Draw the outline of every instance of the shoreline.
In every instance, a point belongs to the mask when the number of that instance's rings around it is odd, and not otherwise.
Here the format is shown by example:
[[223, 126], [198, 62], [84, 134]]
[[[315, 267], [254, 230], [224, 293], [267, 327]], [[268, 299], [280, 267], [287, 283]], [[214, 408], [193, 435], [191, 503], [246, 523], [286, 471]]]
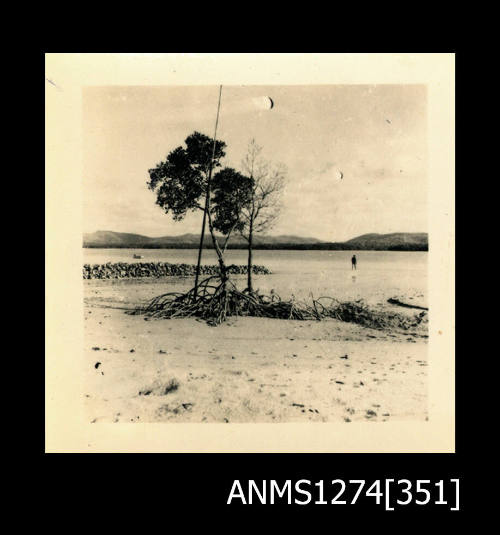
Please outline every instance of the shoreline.
[[[294, 320], [231, 316], [222, 324], [213, 328], [197, 318], [157, 319], [127, 314], [125, 308], [135, 307], [160, 292], [164, 284], [150, 279], [94, 280], [84, 282], [84, 390], [82, 394], [88, 422], [143, 423], [161, 422], [224, 423], [333, 422], [426, 420], [427, 416], [427, 339], [414, 330], [404, 332], [394, 328], [376, 329], [333, 319], [315, 320]], [[176, 291], [192, 281], [178, 277], [167, 285]]]
[[[300, 322], [311, 321], [325, 321], [332, 318], [344, 323], [352, 323], [376, 330], [401, 333], [420, 338], [428, 338], [428, 308], [410, 302], [415, 298], [409, 296], [406, 303], [395, 297], [391, 297], [381, 302], [367, 302], [363, 299], [340, 299], [329, 296], [321, 297], [323, 306], [314, 304], [312, 295], [303, 299], [286, 296], [282, 299], [279, 295], [275, 294], [280, 302], [287, 303], [294, 303], [300, 310], [304, 309], [304, 317], [291, 320]], [[134, 312], [148, 320], [148, 314], [137, 310], [143, 308], [153, 299], [159, 295], [171, 292], [186, 292], [192, 289], [192, 277], [175, 275], [164, 277], [96, 278], [84, 281], [85, 306], [120, 309], [130, 313]], [[311, 317], [306, 311], [310, 306], [324, 312], [321, 318]], [[231, 280], [243, 289], [246, 284], [246, 276], [241, 274]], [[230, 319], [255, 316], [244, 314], [228, 315]], [[285, 318], [274, 318], [284, 322]], [[334, 306], [330, 311], [329, 306]]]

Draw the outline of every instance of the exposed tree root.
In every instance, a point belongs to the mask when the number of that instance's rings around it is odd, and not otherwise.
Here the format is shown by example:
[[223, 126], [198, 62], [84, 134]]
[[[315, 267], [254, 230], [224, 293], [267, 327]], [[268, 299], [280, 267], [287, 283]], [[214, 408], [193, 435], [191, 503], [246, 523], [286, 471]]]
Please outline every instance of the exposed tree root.
[[301, 320], [320, 320], [326, 318], [332, 318], [342, 321], [355, 323], [375, 329], [398, 328], [404, 330], [417, 327], [427, 317], [425, 311], [412, 317], [390, 312], [372, 310], [361, 302], [341, 302], [334, 298], [326, 296], [311, 300], [311, 304], [293, 299], [284, 302], [275, 292], [265, 296], [257, 291], [239, 291], [229, 279], [222, 283], [218, 276], [212, 276], [200, 282], [196, 294], [194, 287], [186, 293], [170, 292], [156, 297], [143, 307], [135, 309], [131, 314], [144, 314], [150, 317], [163, 318], [178, 318], [195, 317], [205, 319], [209, 325], [217, 326], [231, 316], [245, 316]]
[[139, 308], [131, 313], [136, 314], [143, 314], [153, 317], [164, 318], [187, 317], [197, 317], [205, 319], [210, 325], [217, 325], [223, 322], [230, 316], [249, 316], [294, 319], [307, 319], [302, 311], [292, 303], [283, 302], [276, 294], [269, 296], [262, 295], [257, 292], [239, 291], [231, 281], [220, 282], [220, 278], [215, 276], [204, 280], [199, 284], [196, 294], [194, 287], [186, 293], [170, 292], [156, 297], [144, 307]]

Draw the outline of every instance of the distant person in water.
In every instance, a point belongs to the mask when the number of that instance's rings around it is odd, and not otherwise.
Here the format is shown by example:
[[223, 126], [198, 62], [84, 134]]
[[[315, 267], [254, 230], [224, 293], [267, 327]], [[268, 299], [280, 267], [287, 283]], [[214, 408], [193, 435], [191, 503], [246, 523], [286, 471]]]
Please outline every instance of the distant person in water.
[[353, 255], [351, 260], [352, 264], [352, 269], [356, 270], [357, 268], [357, 262], [356, 255]]

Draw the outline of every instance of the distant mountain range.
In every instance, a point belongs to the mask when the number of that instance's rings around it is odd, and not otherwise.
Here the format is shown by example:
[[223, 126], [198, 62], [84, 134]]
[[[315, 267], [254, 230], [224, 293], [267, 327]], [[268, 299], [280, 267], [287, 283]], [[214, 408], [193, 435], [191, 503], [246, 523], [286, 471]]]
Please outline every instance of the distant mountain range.
[[371, 233], [373, 234], [365, 234], [349, 240], [345, 243], [360, 249], [374, 248], [375, 249], [388, 249], [396, 247], [415, 246], [423, 246], [428, 247], [428, 233], [402, 233], [380, 234]]
[[[365, 234], [344, 242], [327, 242], [312, 238], [307, 238], [290, 235], [268, 236], [254, 235], [253, 245], [255, 249], [288, 249], [355, 250], [428, 250], [428, 233], [393, 233], [391, 234]], [[108, 231], [98, 231], [83, 235], [83, 247], [88, 248], [182, 248], [186, 249], [197, 248], [199, 244], [199, 235], [193, 234], [186, 234], [175, 236], [150, 237], [137, 234], [123, 233]], [[247, 243], [240, 235], [234, 235], [227, 247], [239, 249], [247, 247]], [[212, 241], [208, 232], [204, 239], [204, 245], [207, 249], [212, 247]]]

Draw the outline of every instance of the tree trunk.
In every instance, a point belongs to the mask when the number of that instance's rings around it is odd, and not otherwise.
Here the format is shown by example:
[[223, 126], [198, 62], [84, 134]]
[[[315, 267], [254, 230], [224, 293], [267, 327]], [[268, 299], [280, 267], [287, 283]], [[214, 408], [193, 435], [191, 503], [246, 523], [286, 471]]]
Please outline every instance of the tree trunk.
[[198, 286], [201, 263], [202, 252], [204, 239], [206, 220], [207, 213], [208, 197], [205, 201], [205, 206], [203, 215], [202, 228], [200, 238], [200, 242], [199, 246], [197, 264], [195, 278], [194, 295], [193, 297], [196, 301]]
[[207, 212], [209, 228], [210, 233], [212, 240], [213, 245], [215, 250], [218, 257], [218, 261], [220, 270], [221, 281], [224, 286], [228, 279], [227, 274], [227, 269], [224, 260], [224, 255], [221, 249], [215, 236], [212, 220], [211, 213], [211, 204], [210, 199], [211, 189], [209, 184], [207, 195]]
[[224, 257], [216, 238], [213, 232], [212, 228], [210, 228], [211, 235], [214, 248], [218, 257], [218, 261], [221, 275], [221, 281], [224, 285], [228, 279], [227, 273], [227, 269], [224, 261]]
[[253, 221], [251, 219], [249, 229], [248, 248], [247, 281], [248, 291], [253, 293], [252, 280], [252, 269], [253, 265], [252, 260], [252, 250], [253, 228]]

